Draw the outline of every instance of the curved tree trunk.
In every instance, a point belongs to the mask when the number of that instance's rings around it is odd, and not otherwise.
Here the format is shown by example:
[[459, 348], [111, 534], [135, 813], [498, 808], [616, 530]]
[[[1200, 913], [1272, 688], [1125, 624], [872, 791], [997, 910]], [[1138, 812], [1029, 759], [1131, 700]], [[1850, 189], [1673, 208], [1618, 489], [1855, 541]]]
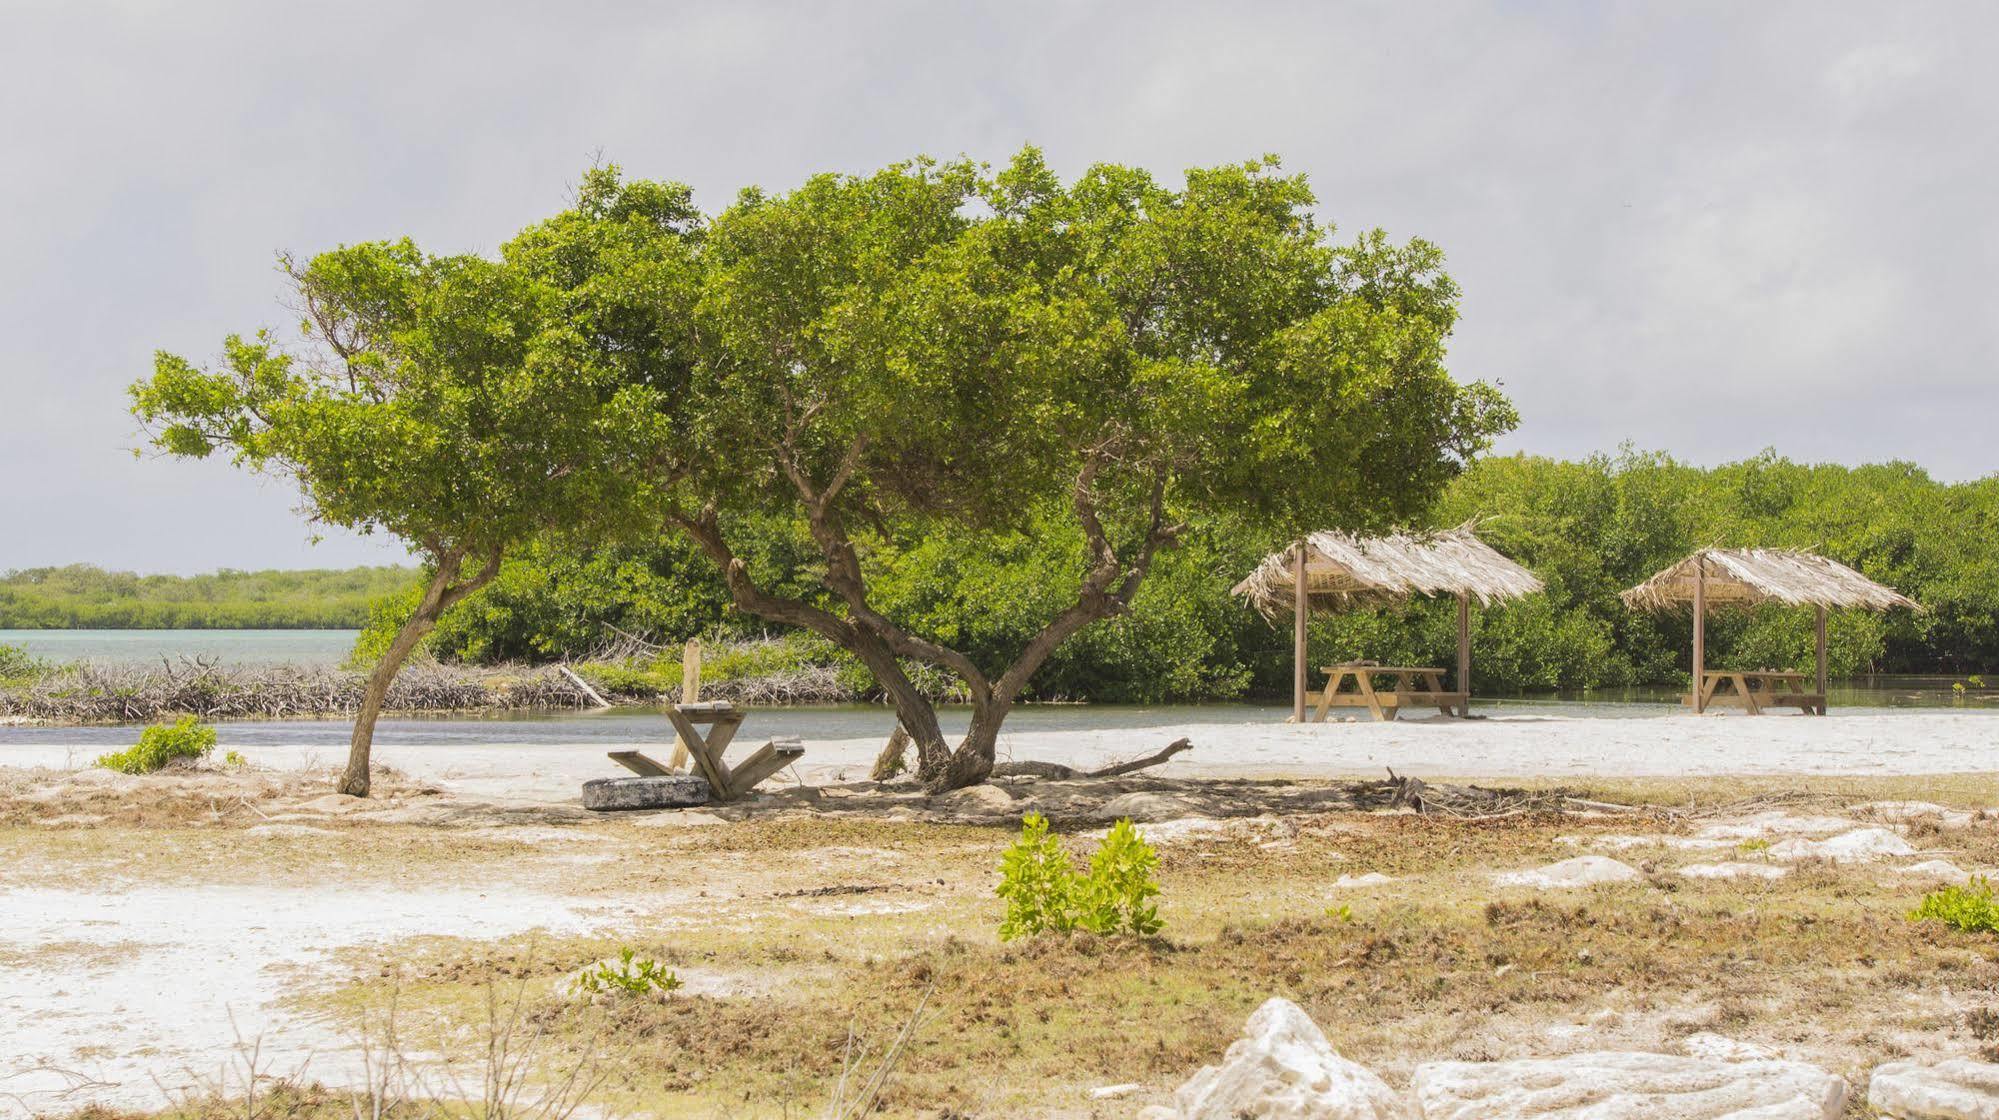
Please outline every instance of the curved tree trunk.
[[371, 785], [370, 770], [373, 735], [377, 721], [395, 676], [424, 637], [432, 630], [444, 611], [489, 582], [497, 574], [501, 553], [491, 551], [482, 570], [461, 582], [455, 582], [465, 551], [451, 548], [437, 558], [437, 570], [416, 607], [369, 676], [351, 736], [349, 758], [338, 785], [338, 792], [358, 797], [369, 797]]

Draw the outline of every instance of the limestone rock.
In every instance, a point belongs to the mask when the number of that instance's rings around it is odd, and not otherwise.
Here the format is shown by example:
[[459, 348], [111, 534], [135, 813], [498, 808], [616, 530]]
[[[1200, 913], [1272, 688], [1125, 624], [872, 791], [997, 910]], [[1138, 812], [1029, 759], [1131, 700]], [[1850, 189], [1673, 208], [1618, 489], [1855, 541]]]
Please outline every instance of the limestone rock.
[[1014, 794], [1000, 784], [986, 782], [962, 788], [942, 795], [935, 800], [937, 804], [961, 812], [1006, 814], [1015, 811], [1016, 801]]
[[1174, 1109], [1151, 1109], [1143, 1114], [1169, 1120], [1235, 1120], [1243, 1115], [1268, 1120], [1416, 1120], [1403, 1098], [1372, 1072], [1339, 1056], [1307, 1014], [1288, 999], [1272, 998], [1249, 1017], [1243, 1037], [1229, 1047], [1220, 1065], [1203, 1068], [1176, 1092]]
[[1690, 1057], [1732, 1062], [1774, 1060], [1782, 1058], [1778, 1052], [1768, 1047], [1734, 1039], [1712, 1032], [1696, 1032], [1681, 1040], [1682, 1049]]
[[1770, 811], [1736, 821], [1711, 825], [1698, 830], [1696, 837], [1703, 840], [1739, 840], [1769, 837], [1774, 835], [1803, 836], [1834, 833], [1852, 828], [1854, 821], [1845, 818], [1793, 816], [1781, 811]]
[[1698, 878], [1735, 878], [1752, 877], [1768, 879], [1779, 879], [1788, 873], [1788, 868], [1772, 864], [1736, 861], [1711, 864], [1690, 864], [1680, 868], [1679, 872], [1682, 876]]
[[340, 793], [331, 793], [293, 805], [294, 810], [314, 813], [335, 814], [344, 814], [368, 807], [369, 803], [368, 799]]
[[1395, 878], [1379, 872], [1369, 872], [1358, 875], [1343, 874], [1331, 885], [1337, 889], [1349, 889], [1370, 887], [1384, 885], [1395, 882]]
[[1602, 856], [1586, 855], [1565, 860], [1539, 868], [1498, 874], [1494, 876], [1495, 884], [1501, 886], [1521, 886], [1544, 890], [1576, 888], [1609, 882], [1631, 881], [1643, 878], [1638, 870], [1617, 860]]
[[1890, 1062], [1876, 1068], [1870, 1077], [1868, 1104], [1883, 1115], [1901, 1120], [1999, 1120], [1999, 1065], [1958, 1058], [1931, 1063], [1909, 1060]]
[[582, 784], [582, 803], [584, 808], [593, 811], [620, 811], [684, 807], [707, 804], [712, 793], [708, 780], [697, 775], [664, 775], [660, 776], [595, 779]]
[[1787, 1061], [1721, 1061], [1650, 1053], [1598, 1052], [1555, 1058], [1482, 1063], [1448, 1062], [1425, 1063], [1415, 1070], [1411, 1092], [1426, 1120], [1837, 1120], [1845, 1109], [1845, 1081], [1815, 1066]]
[[1959, 882], [1967, 881], [1971, 874], [1948, 860], [1933, 859], [1894, 869], [1896, 873], [1903, 875], [1928, 877]]
[[1201, 807], [1191, 800], [1177, 795], [1143, 791], [1124, 793], [1110, 800], [1092, 814], [1097, 819], [1108, 821], [1126, 818], [1138, 823], [1156, 822], [1198, 815]]
[[1842, 862], [1865, 862], [1890, 857], [1914, 855], [1916, 850], [1906, 839], [1885, 828], [1873, 827], [1852, 830], [1824, 840], [1794, 838], [1772, 845], [1768, 853], [1773, 859], [1793, 860], [1816, 857]]
[[1973, 823], [1977, 816], [1974, 811], [1952, 809], [1938, 804], [1919, 801], [1878, 801], [1852, 806], [1854, 812], [1880, 820], [1897, 823], [1920, 821], [1934, 824], [1944, 828], [1964, 828]]

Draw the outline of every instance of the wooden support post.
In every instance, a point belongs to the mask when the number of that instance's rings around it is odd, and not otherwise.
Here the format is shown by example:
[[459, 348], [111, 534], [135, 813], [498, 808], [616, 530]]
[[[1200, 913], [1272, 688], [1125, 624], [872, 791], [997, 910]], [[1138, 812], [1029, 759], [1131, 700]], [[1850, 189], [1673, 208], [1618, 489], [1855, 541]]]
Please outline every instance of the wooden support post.
[[1821, 697], [1825, 697], [1827, 690], [1827, 608], [1821, 604], [1816, 610], [1815, 633], [1815, 656], [1816, 660], [1815, 693]]
[[[683, 677], [681, 695], [681, 703], [691, 704], [699, 701], [701, 661], [701, 648], [698, 638], [688, 640], [683, 649]], [[678, 771], [685, 767], [689, 760], [689, 749], [684, 737], [677, 733], [669, 765], [673, 770]]]
[[1693, 602], [1693, 647], [1692, 651], [1693, 699], [1692, 707], [1695, 714], [1704, 714], [1706, 699], [1703, 683], [1705, 651], [1705, 557], [1704, 552], [1696, 556], [1696, 575]]
[[1294, 591], [1294, 699], [1292, 723], [1305, 723], [1306, 696], [1308, 681], [1307, 623], [1308, 613], [1308, 601], [1306, 571], [1308, 545], [1302, 541], [1298, 546], [1295, 558]]
[[1471, 692], [1471, 654], [1469, 593], [1460, 593], [1458, 597], [1458, 654], [1455, 690], [1465, 695], [1465, 700], [1460, 712], [1461, 716], [1468, 717]]

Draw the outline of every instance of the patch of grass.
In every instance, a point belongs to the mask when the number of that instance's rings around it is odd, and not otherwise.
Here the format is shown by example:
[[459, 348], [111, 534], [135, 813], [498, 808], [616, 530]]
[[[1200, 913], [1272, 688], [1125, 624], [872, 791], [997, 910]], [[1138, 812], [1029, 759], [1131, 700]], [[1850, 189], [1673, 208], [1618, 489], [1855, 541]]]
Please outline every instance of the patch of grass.
[[124, 751], [104, 754], [96, 760], [95, 765], [131, 775], [140, 775], [154, 773], [174, 763], [196, 761], [211, 753], [216, 745], [217, 735], [213, 727], [200, 723], [193, 715], [180, 717], [174, 724], [157, 724], [144, 729], [137, 744]]

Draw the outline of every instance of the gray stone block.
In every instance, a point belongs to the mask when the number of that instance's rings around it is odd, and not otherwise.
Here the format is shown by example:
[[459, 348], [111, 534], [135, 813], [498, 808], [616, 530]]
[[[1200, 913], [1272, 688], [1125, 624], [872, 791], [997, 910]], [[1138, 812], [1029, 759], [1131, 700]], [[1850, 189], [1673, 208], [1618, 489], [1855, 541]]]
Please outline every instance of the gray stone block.
[[696, 775], [669, 775], [665, 776], [608, 778], [586, 781], [582, 788], [583, 808], [595, 811], [622, 811], [700, 806], [709, 802], [713, 793], [706, 778]]

